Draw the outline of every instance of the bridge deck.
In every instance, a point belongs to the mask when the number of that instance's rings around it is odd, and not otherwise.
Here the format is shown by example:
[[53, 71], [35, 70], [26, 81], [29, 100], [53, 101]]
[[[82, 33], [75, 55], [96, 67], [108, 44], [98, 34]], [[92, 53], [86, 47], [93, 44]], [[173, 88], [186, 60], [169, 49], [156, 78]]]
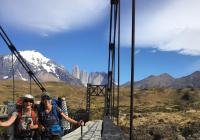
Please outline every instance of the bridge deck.
[[104, 117], [103, 123], [103, 127], [102, 140], [126, 140], [126, 139], [123, 133], [120, 128], [113, 123], [108, 117]]
[[[91, 121], [87, 122], [85, 126], [83, 126], [82, 140], [101, 140], [101, 136], [102, 124], [102, 120], [97, 120], [99, 121], [93, 121], [93, 122]], [[63, 136], [62, 140], [81, 140], [81, 127], [79, 127], [79, 128], [72, 132], [64, 136]]]
[[[91, 121], [86, 123], [86, 126], [83, 126], [83, 133], [82, 140], [126, 140], [126, 139], [123, 133], [120, 128], [113, 123], [108, 117], [105, 117], [103, 121], [101, 120], [95, 121]], [[61, 139], [65, 140], [81, 140], [81, 129], [79, 126], [79, 128], [72, 132], [66, 135]], [[103, 131], [102, 130], [102, 121], [103, 123]], [[102, 135], [102, 138], [101, 136], [101, 132], [103, 132]]]

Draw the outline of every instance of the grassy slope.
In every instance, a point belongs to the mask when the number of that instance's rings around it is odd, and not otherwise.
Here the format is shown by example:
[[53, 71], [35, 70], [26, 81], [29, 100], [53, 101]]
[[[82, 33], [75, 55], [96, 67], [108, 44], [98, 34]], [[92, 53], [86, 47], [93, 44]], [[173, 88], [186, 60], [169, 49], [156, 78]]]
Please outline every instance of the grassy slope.
[[[68, 103], [71, 108], [84, 108], [85, 106], [85, 93], [86, 89], [82, 87], [73, 86], [64, 84], [65, 83], [47, 82], [49, 83], [44, 83], [44, 85], [48, 92], [52, 94], [51, 95], [56, 97], [61, 96], [67, 97], [66, 98]], [[12, 94], [13, 90], [12, 81], [3, 80], [5, 81], [0, 81], [0, 104], [1, 104], [5, 101], [14, 99], [13, 98]], [[18, 98], [25, 94], [31, 93], [30, 92], [30, 87], [29, 83], [22, 81], [15, 81], [16, 98]], [[36, 100], [40, 100], [41, 90], [34, 84], [32, 84], [32, 93]]]
[[[135, 129], [134, 132], [137, 137], [136, 139], [154, 139], [156, 134], [160, 137], [170, 139], [175, 139], [179, 135], [184, 136], [185, 138], [191, 137], [195, 139], [191, 133], [194, 133], [194, 135], [200, 135], [200, 132], [194, 127], [199, 126], [200, 118], [200, 89], [184, 88], [186, 89], [158, 89], [140, 90], [136, 90], [134, 96], [134, 125]], [[128, 132], [129, 122], [129, 104], [124, 101], [129, 101], [130, 92], [128, 88], [121, 88], [122, 93], [121, 98], [120, 124], [124, 130]], [[187, 136], [185, 134], [185, 130], [186, 132], [190, 131]], [[171, 129], [175, 127], [175, 130]], [[166, 132], [170, 132], [166, 134]]]

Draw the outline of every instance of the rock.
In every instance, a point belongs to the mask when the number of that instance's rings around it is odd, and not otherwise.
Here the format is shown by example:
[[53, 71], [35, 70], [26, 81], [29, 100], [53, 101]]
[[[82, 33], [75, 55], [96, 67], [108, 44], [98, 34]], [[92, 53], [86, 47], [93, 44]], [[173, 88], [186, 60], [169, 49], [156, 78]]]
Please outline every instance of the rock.
[[184, 137], [181, 135], [177, 135], [177, 136], [176, 140], [186, 140], [185, 137]]
[[80, 79], [80, 71], [78, 65], [73, 65], [72, 72], [72, 74], [75, 78]]

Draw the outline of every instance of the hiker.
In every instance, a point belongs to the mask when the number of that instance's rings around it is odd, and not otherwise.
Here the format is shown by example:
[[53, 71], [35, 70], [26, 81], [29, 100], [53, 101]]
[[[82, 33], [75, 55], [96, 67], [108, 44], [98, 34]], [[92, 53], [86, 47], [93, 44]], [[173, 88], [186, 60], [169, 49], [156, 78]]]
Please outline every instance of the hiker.
[[12, 114], [10, 118], [6, 121], [4, 122], [0, 121], [0, 126], [5, 127], [11, 126], [14, 122], [14, 134], [15, 140], [36, 140], [32, 137], [34, 137], [34, 129], [35, 131], [38, 127], [37, 121], [36, 114], [33, 110], [34, 98], [32, 95], [28, 94], [27, 94], [21, 98], [22, 103], [20, 108], [15, 110]]
[[82, 126], [84, 122], [83, 121], [79, 121], [79, 122], [71, 118], [64, 114], [64, 113], [60, 107], [56, 104], [54, 99], [51, 98], [49, 93], [46, 92], [42, 94], [41, 99], [41, 105], [38, 111], [39, 115], [39, 127], [42, 133], [42, 140], [61, 140], [61, 137], [63, 133], [60, 122], [61, 122], [61, 118], [63, 118], [70, 122], [80, 126], [81, 124]]

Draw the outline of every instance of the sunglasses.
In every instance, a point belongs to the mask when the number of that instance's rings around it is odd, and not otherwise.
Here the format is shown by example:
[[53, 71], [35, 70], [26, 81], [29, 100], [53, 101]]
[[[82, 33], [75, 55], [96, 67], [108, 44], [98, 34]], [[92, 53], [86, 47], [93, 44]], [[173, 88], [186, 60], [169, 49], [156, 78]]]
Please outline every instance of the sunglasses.
[[24, 102], [29, 102], [33, 103], [33, 100], [31, 99], [25, 99]]
[[42, 100], [50, 100], [52, 99], [48, 96], [44, 96], [43, 95]]

